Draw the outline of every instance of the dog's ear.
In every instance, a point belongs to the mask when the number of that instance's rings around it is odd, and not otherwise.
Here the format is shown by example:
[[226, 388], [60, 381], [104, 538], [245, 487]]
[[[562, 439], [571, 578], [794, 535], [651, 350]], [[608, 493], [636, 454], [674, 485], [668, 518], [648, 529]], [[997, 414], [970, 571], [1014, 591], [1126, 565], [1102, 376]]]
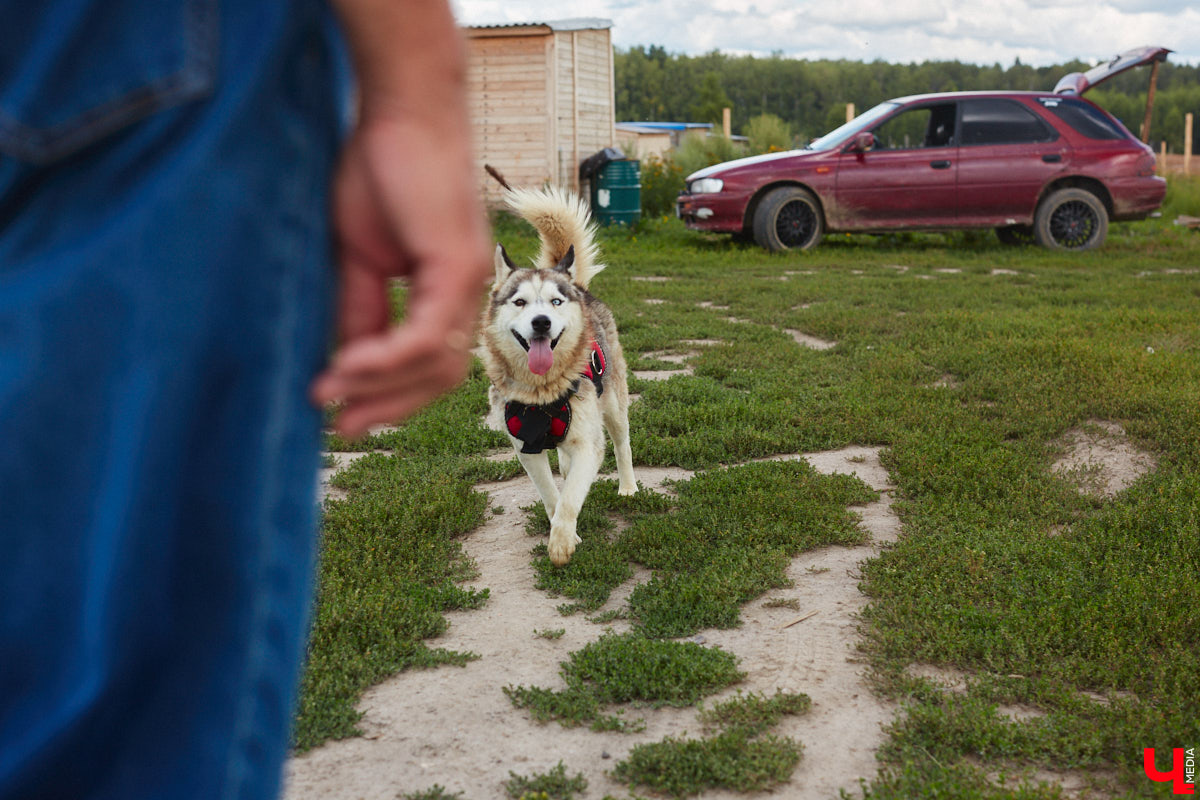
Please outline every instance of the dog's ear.
[[498, 243], [496, 248], [494, 260], [495, 272], [495, 277], [493, 288], [499, 287], [517, 267], [511, 260], [503, 246]]
[[564, 274], [573, 282], [575, 277], [575, 250], [572, 244], [566, 253], [553, 269]]

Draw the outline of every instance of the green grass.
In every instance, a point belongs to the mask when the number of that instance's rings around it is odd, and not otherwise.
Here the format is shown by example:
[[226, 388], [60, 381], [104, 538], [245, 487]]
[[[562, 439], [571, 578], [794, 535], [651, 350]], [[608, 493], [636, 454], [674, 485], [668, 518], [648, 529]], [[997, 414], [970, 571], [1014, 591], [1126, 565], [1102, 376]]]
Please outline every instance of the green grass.
[[696, 795], [709, 788], [723, 788], [743, 792], [757, 792], [771, 789], [788, 780], [802, 753], [802, 746], [789, 738], [766, 734], [767, 730], [777, 725], [783, 716], [805, 714], [811, 706], [810, 699], [804, 694], [792, 695], [780, 692], [770, 698], [759, 695], [738, 696], [715, 706], [700, 715], [705, 728], [717, 730], [714, 734], [697, 739], [667, 737], [664, 741], [635, 746], [628, 757], [613, 769], [614, 778], [673, 797]]
[[577, 774], [572, 778], [567, 778], [565, 765], [561, 761], [547, 773], [522, 776], [510, 772], [510, 778], [506, 784], [506, 793], [514, 800], [571, 800], [586, 790], [588, 784], [582, 774]]
[[422, 791], [407, 793], [400, 796], [400, 800], [462, 800], [462, 793], [450, 793], [442, 786], [436, 784], [426, 790]]
[[561, 664], [561, 673], [567, 685], [565, 690], [558, 691], [537, 687], [506, 687], [505, 692], [516, 707], [528, 710], [534, 719], [543, 722], [554, 720], [567, 727], [589, 724], [594, 730], [640, 730], [640, 721], [624, 719], [623, 711], [611, 715], [602, 713], [608, 706], [627, 703], [652, 707], [689, 705], [742, 679], [745, 675], [738, 670], [736, 656], [715, 647], [704, 647], [697, 643], [651, 640], [635, 632], [627, 634], [607, 634], [570, 655], [569, 659]]
[[[863, 788], [870, 798], [1050, 798], [1058, 791], [1037, 781], [1048, 770], [1088, 775], [1100, 796], [1168, 797], [1170, 789], [1141, 775], [1141, 749], [1200, 745], [1200, 581], [1200, 234], [1170, 224], [1179, 213], [1199, 215], [1200, 182], [1173, 179], [1162, 219], [1112, 225], [1109, 242], [1096, 252], [1072, 255], [998, 244], [991, 233], [832, 236], [810, 253], [772, 255], [725, 238], [691, 233], [670, 219], [602, 233], [607, 270], [592, 287], [614, 310], [630, 362], [638, 369], [674, 367], [638, 353], [694, 351], [694, 376], [630, 383], [642, 397], [630, 410], [635, 463], [700, 470], [671, 494], [618, 497], [611, 481], [597, 483], [579, 521], [583, 543], [565, 570], [535, 555], [537, 586], [564, 599], [563, 613], [598, 611], [638, 564], [654, 572], [621, 609], [634, 633], [585, 646], [564, 661], [578, 694], [519, 687], [547, 718], [622, 729], [625, 703], [654, 705], [670, 684], [647, 683], [620, 655], [707, 628], [736, 625], [745, 602], [777, 596], [789, 558], [813, 546], [861, 542], [851, 508], [873, 496], [859, 481], [821, 476], [799, 463], [747, 463], [750, 459], [860, 444], [881, 446], [905, 529], [899, 541], [863, 567], [865, 653], [877, 691], [901, 707], [883, 751], [880, 774]], [[355, 731], [354, 702], [364, 687], [392, 672], [470, 659], [435, 647], [448, 608], [486, 608], [486, 595], [460, 588], [472, 569], [458, 542], [488, 515], [476, 482], [517, 476], [520, 467], [481, 458], [505, 440], [481, 427], [487, 385], [477, 367], [465, 386], [400, 429], [361, 443], [330, 442], [333, 448], [386, 449], [399, 456], [368, 454], [334, 479], [350, 496], [327, 504], [319, 601], [296, 736], [300, 748]], [[1096, 419], [1116, 422], [1159, 463], [1156, 470], [1110, 500], [1087, 497], [1051, 468], [1064, 432]], [[725, 729], [702, 739], [655, 743], [638, 758], [686, 762], [709, 772], [730, 761], [753, 761], [769, 777], [790, 757], [766, 731], [741, 740]], [[945, 692], [905, 671], [914, 663], [954, 668], [968, 675], [965, 693]], [[518, 261], [537, 251], [529, 230], [504, 220], [498, 235]], [[838, 343], [824, 352], [796, 346], [786, 328]], [[1014, 704], [1042, 715], [1018, 722], [1002, 712]], [[533, 533], [544, 534], [544, 513], [526, 510]], [[697, 647], [683, 661], [699, 663], [712, 648]], [[677, 698], [690, 703], [725, 681]], [[729, 306], [727, 311], [699, 307], [701, 300]], [[654, 791], [690, 792], [684, 783]]]
[[700, 714], [700, 719], [707, 727], [742, 731], [752, 736], [762, 733], [778, 724], [784, 716], [805, 714], [811, 708], [811, 700], [807, 695], [778, 692], [770, 698], [760, 694], [738, 695], [731, 699], [714, 705]]
[[[706, 627], [730, 628], [740, 624], [740, 605], [770, 590], [788, 585], [785, 570], [790, 558], [805, 550], [825, 544], [858, 544], [865, 540], [855, 517], [845, 506], [874, 500], [878, 495], [852, 476], [818, 474], [807, 462], [758, 463], [712, 470], [676, 485], [674, 499], [644, 491], [632, 497], [620, 497], [612, 480], [597, 483], [580, 517], [579, 531], [583, 541], [570, 563], [561, 569], [550, 564], [544, 543], [535, 548], [536, 587], [575, 600], [560, 607], [563, 613], [594, 610], [606, 602], [612, 590], [632, 576], [631, 561], [656, 571], [652, 580], [633, 589], [627, 613], [644, 635], [661, 638], [690, 635]], [[539, 505], [531, 511], [529, 527], [533, 533], [548, 534], [549, 524]], [[617, 537], [613, 517], [623, 518], [628, 527]]]

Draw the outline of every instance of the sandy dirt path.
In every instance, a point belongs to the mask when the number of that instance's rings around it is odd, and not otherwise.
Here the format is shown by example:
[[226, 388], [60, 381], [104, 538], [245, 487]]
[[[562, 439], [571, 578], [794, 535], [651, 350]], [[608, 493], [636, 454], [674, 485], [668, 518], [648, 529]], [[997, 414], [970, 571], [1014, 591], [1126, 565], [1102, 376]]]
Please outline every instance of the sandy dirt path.
[[[585, 798], [628, 797], [629, 790], [606, 774], [635, 744], [701, 732], [695, 709], [628, 709], [627, 716], [646, 719], [646, 730], [635, 734], [601, 733], [537, 723], [512, 706], [502, 690], [507, 685], [565, 686], [557, 670], [568, 654], [600, 636], [606, 628], [577, 615], [565, 618], [555, 609], [562, 601], [535, 589], [529, 552], [535, 541], [524, 532], [525, 514], [519, 510], [537, 500], [531, 482], [524, 475], [506, 482], [480, 485], [493, 506], [505, 509], [463, 540], [467, 552], [477, 563], [481, 575], [471, 585], [490, 588], [490, 599], [481, 610], [449, 613], [450, 629], [432, 645], [477, 653], [481, 658], [464, 666], [405, 672], [369, 690], [361, 701], [363, 737], [329, 743], [288, 762], [286, 800], [390, 800], [438, 784], [468, 800], [502, 797], [510, 771], [523, 775], [548, 771], [562, 760], [570, 776], [582, 771], [589, 783]], [[854, 473], [882, 494], [879, 502], [855, 508], [873, 541], [860, 547], [824, 547], [795, 558], [788, 573], [796, 586], [768, 595], [798, 600], [798, 608], [764, 608], [763, 598], [745, 606], [739, 629], [705, 631], [694, 639], [729, 650], [739, 657], [747, 679], [709, 702], [743, 691], [773, 693], [778, 689], [809, 694], [814, 704], [807, 716], [788, 718], [774, 731], [803, 743], [805, 753], [789, 784], [777, 789], [774, 796], [799, 799], [836, 797], [839, 789], [856, 790], [860, 779], [876, 775], [875, 753], [896, 710], [873, 696], [864, 679], [865, 666], [856, 659], [856, 615], [866, 602], [857, 587], [859, 563], [897, 536], [900, 524], [891, 510], [891, 487], [875, 448], [856, 447], [789, 458], [805, 458], [822, 472]], [[661, 490], [665, 480], [687, 478], [687, 471], [642, 467], [637, 472], [642, 485]], [[643, 570], [613, 596], [601, 611], [621, 607], [635, 583], [650, 578]], [[561, 629], [566, 633], [555, 641], [535, 636], [535, 631]], [[714, 790], [702, 796], [713, 800], [746, 796]], [[622, 631], [629, 624], [618, 620], [609, 626]]]

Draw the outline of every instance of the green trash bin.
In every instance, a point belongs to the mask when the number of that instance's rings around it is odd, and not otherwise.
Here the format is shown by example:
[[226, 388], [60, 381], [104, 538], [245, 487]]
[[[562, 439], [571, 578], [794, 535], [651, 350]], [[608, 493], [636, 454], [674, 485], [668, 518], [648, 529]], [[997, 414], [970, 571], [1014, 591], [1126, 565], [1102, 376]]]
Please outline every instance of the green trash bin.
[[640, 195], [640, 162], [631, 159], [609, 161], [592, 177], [590, 199], [594, 218], [602, 225], [621, 224], [632, 225], [640, 219], [641, 204]]

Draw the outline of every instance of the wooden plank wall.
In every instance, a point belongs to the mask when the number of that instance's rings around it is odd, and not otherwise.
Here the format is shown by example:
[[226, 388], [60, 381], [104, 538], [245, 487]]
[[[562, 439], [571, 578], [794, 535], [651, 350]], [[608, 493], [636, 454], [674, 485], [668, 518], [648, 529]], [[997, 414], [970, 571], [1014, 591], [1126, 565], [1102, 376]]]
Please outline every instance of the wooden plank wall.
[[550, 96], [548, 76], [547, 45], [550, 35], [516, 35], [469, 38], [468, 83], [469, 110], [474, 130], [474, 146], [479, 168], [479, 183], [481, 191], [489, 204], [498, 202], [502, 191], [496, 182], [484, 174], [483, 164], [492, 164], [515, 186], [538, 186], [553, 179], [556, 166], [550, 158], [550, 119], [545, 110]]
[[497, 167], [513, 186], [539, 186], [550, 183], [579, 191], [578, 164], [583, 159], [615, 142], [611, 37], [608, 29], [551, 32], [547, 27], [535, 33], [487, 31], [468, 36], [469, 60], [468, 90], [481, 192], [490, 206], [498, 204], [503, 190], [482, 171], [485, 163]]
[[557, 122], [558, 183], [577, 191], [581, 189], [578, 179], [578, 165], [580, 161], [615, 142], [612, 73], [613, 66], [610, 31], [606, 29], [595, 30], [561, 31], [555, 34], [556, 44], [558, 116]]

